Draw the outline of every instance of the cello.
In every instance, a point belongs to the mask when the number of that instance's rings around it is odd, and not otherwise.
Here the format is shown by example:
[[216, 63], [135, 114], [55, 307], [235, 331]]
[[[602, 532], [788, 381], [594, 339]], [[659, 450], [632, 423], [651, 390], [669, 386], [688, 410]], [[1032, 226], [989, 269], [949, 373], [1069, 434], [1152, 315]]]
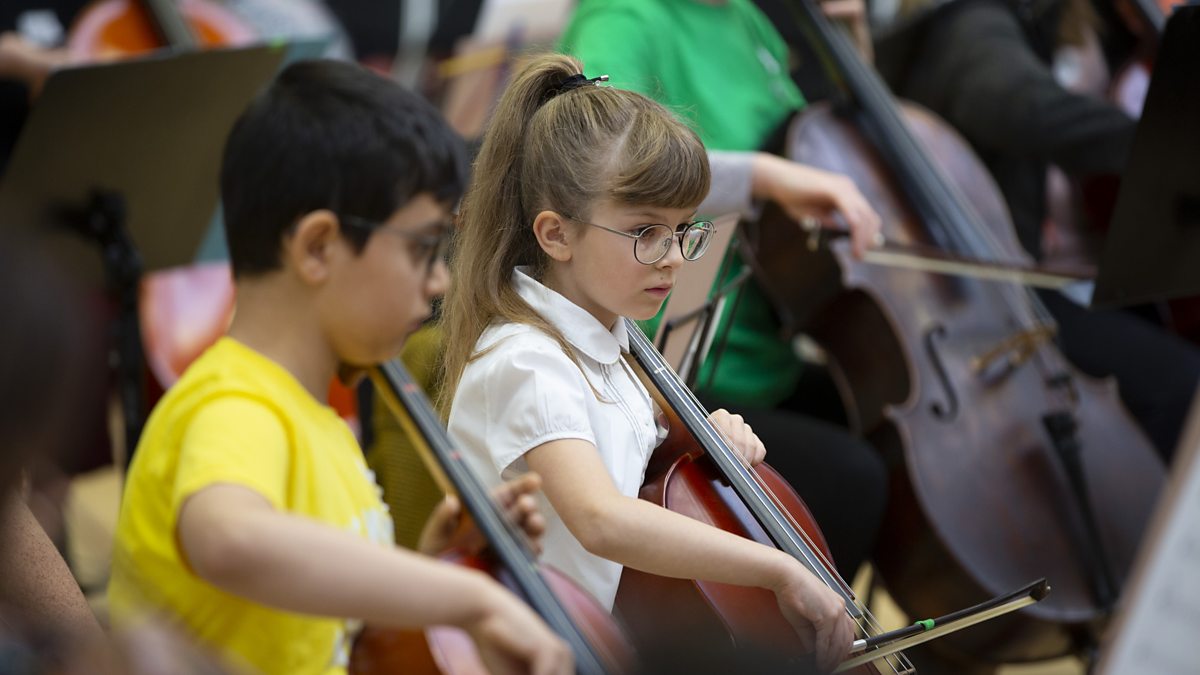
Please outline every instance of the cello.
[[[747, 469], [721, 434], [708, 421], [707, 412], [634, 323], [625, 318], [634, 369], [669, 419], [670, 433], [651, 458], [639, 497], [710, 525], [780, 549], [795, 558], [828, 587], [839, 594], [862, 636], [879, 636], [883, 629], [836, 571], [820, 529], [799, 496], [782, 477], [766, 464]], [[661, 639], [664, 622], [700, 644], [736, 644], [770, 650], [790, 659], [803, 658], [806, 650], [779, 609], [773, 594], [764, 589], [656, 576], [627, 567], [623, 570], [614, 610], [644, 640]], [[850, 671], [861, 675], [915, 672], [903, 653], [880, 657], [884, 671], [871, 662]]]
[[123, 57], [145, 53], [163, 47], [182, 49], [249, 44], [255, 37], [254, 33], [229, 11], [215, 3], [205, 0], [99, 0], [85, 8], [73, 23], [67, 45], [72, 58], [85, 59]]
[[[779, 210], [770, 206], [743, 242], [762, 288], [778, 310], [787, 333], [806, 332], [826, 349], [832, 374], [852, 425], [877, 447], [890, 465], [891, 499], [874, 559], [888, 590], [908, 615], [936, 615], [966, 601], [992, 595], [1042, 575], [1055, 585], [1055, 595], [1019, 613], [937, 642], [936, 650], [957, 661], [996, 663], [1039, 660], [1093, 648], [1128, 572], [1165, 472], [1149, 442], [1117, 399], [1112, 383], [1085, 377], [1053, 345], [1054, 322], [1036, 296], [1019, 284], [890, 269], [855, 260], [844, 240], [810, 251], [804, 234]], [[897, 106], [888, 89], [811, 2], [793, 3], [798, 20], [843, 94], [842, 106], [813, 106], [791, 124], [785, 143], [788, 158], [850, 176], [883, 217], [885, 239], [904, 248], [934, 247], [970, 259], [1027, 265], [997, 187], [963, 140], [933, 115], [912, 105]]]
[[[398, 359], [371, 369], [370, 376], [387, 407], [395, 414], [426, 460], [432, 474], [446, 492], [456, 492], [490, 547], [485, 556], [469, 556], [453, 551], [442, 556], [443, 560], [486, 572], [524, 599], [572, 649], [578, 674], [614, 675], [632, 670], [633, 652], [613, 617], [590, 596], [563, 575], [549, 568], [540, 568], [529, 544], [507, 519], [452, 443], [432, 405]], [[404, 673], [482, 673], [486, 672], [469, 638], [459, 630], [438, 626], [421, 631], [396, 631], [366, 627], [355, 642], [350, 659], [350, 674], [361, 675]]]

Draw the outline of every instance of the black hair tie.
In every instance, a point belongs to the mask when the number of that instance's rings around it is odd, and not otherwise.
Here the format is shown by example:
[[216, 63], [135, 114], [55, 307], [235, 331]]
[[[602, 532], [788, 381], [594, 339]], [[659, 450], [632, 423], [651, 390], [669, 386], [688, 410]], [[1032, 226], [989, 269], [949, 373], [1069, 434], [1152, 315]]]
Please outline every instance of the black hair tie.
[[541, 101], [542, 104], [555, 96], [589, 85], [595, 86], [602, 82], [606, 82], [610, 79], [608, 75], [603, 75], [592, 78], [587, 78], [583, 73], [578, 73], [565, 78], [557, 85], [546, 92]]

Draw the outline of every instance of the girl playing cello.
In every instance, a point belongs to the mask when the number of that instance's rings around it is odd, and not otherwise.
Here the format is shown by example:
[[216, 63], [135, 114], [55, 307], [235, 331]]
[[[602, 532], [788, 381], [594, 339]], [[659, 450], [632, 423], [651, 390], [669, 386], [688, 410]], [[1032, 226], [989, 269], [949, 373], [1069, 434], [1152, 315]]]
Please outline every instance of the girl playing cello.
[[[498, 479], [535, 471], [543, 477], [548, 525], [544, 542], [545, 558], [611, 607], [624, 564], [658, 575], [708, 580], [769, 589], [798, 633], [812, 640], [819, 666], [829, 668], [846, 655], [854, 629], [840, 599], [790, 556], [636, 499], [647, 462], [659, 439], [651, 397], [621, 357], [629, 341], [622, 318], [647, 319], [657, 314], [683, 261], [702, 256], [712, 233], [711, 223], [692, 220], [696, 210], [711, 182], [704, 148], [696, 135], [659, 105], [636, 93], [593, 85], [573, 58], [549, 54], [524, 67], [500, 101], [476, 162], [475, 183], [464, 198], [451, 289], [446, 301], [446, 400], [452, 401], [449, 431], [485, 472]], [[710, 420], [729, 437], [747, 464], [760, 463], [766, 450], [741, 418], [718, 410]]]

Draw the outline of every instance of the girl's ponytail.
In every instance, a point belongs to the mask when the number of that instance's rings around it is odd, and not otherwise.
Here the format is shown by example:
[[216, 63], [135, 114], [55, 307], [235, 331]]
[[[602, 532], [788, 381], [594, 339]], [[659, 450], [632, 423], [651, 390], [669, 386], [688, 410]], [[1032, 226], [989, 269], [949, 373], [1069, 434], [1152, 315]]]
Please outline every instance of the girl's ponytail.
[[580, 86], [581, 62], [567, 55], [549, 54], [534, 58], [519, 71], [496, 105], [474, 166], [472, 182], [462, 203], [451, 268], [452, 281], [443, 306], [444, 356], [443, 408], [448, 409], [464, 367], [476, 356], [475, 343], [492, 322], [524, 323], [547, 333], [573, 358], [573, 350], [562, 335], [517, 294], [511, 282], [514, 267], [527, 265], [539, 279], [548, 262], [532, 231], [532, 220], [540, 210], [553, 210], [587, 218], [594, 201], [605, 198], [627, 203], [669, 207], [695, 206], [707, 195], [710, 177], [705, 150], [696, 135], [662, 106], [636, 93], [605, 86]]

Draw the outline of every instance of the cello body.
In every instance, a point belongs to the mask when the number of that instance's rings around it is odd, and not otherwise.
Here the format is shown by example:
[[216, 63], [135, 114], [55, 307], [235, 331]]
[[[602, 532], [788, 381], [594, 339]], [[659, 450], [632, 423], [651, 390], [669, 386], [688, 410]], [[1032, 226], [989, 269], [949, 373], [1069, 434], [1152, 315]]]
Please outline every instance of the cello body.
[[[626, 568], [623, 572], [614, 610], [640, 639], [653, 640], [668, 618], [672, 631], [682, 631], [698, 642], [752, 646], [794, 658], [802, 658], [808, 651], [780, 611], [773, 593], [767, 590], [696, 580], [665, 578]], [[659, 476], [648, 478], [639, 495], [642, 499], [726, 531], [746, 537], [768, 546], [774, 545], [735, 493], [703, 456], [690, 452], [677, 458]], [[760, 465], [756, 471], [805, 527], [806, 532], [822, 545], [822, 552], [828, 557], [829, 553], [819, 529], [807, 508], [786, 482], [768, 465]]]
[[[397, 359], [370, 370], [379, 395], [410, 436], [431, 471], [445, 492], [455, 492], [489, 547], [480, 555], [463, 555], [454, 551], [442, 556], [441, 560], [487, 573], [527, 603], [572, 650], [579, 675], [613, 675], [633, 671], [633, 651], [613, 617], [594, 598], [555, 570], [538, 565], [533, 551], [523, 533], [519, 533], [448, 437], [441, 420], [419, 386]], [[367, 627], [357, 637], [350, 658], [350, 672], [356, 675], [407, 673], [483, 674], [488, 672], [470, 638], [463, 631], [446, 627], [409, 631]]]
[[97, 0], [82, 11], [72, 26], [67, 45], [70, 54], [77, 59], [105, 59], [139, 55], [164, 47], [211, 47], [249, 44], [255, 37], [253, 31], [227, 9], [209, 0], [134, 0]]
[[[639, 497], [656, 505], [792, 555], [843, 598], [861, 633], [868, 636], [881, 631], [869, 612], [859, 606], [851, 588], [838, 575], [822, 532], [801, 498], [781, 476], [765, 463], [747, 470], [707, 420], [706, 412], [636, 327], [630, 323], [630, 343], [640, 377], [668, 420], [669, 434], [650, 459]], [[798, 663], [810, 657], [812, 648], [783, 615], [772, 592], [765, 589], [697, 580], [662, 577], [625, 567], [613, 608], [647, 653], [663, 642], [670, 644], [683, 634], [691, 644], [747, 648], [747, 658], [763, 655]], [[883, 662], [894, 672], [912, 672], [906, 657], [897, 654], [847, 671], [859, 675], [876, 675]]]
[[[349, 672], [353, 675], [435, 674], [440, 675], [487, 675], [487, 671], [472, 642], [465, 632], [451, 627], [433, 627], [422, 630], [393, 630], [365, 627], [356, 640], [350, 658]], [[588, 594], [567, 577], [552, 568], [541, 566], [541, 573], [549, 587], [561, 601], [571, 618], [593, 646], [612, 674], [632, 672], [635, 661], [633, 649], [611, 615]], [[515, 592], [511, 577], [496, 561], [484, 556], [469, 556], [454, 551], [438, 557], [443, 561], [484, 572]]]
[[[1091, 641], [1111, 609], [1115, 588], [1102, 589], [1096, 549], [1089, 547], [1088, 517], [1072, 494], [1072, 479], [1050, 426], [1063, 413], [1076, 425], [1058, 444], [1078, 453], [1102, 551], [1117, 589], [1128, 572], [1165, 474], [1151, 444], [1119, 402], [1112, 381], [1099, 381], [1077, 372], [1048, 340], [1010, 341], [1041, 321], [1014, 285], [884, 268], [853, 260], [845, 240], [814, 251], [804, 245], [805, 236], [777, 210], [769, 209], [751, 241], [757, 274], [791, 332], [806, 331], [826, 349], [852, 427], [866, 435], [889, 461], [891, 494], [875, 559], [890, 593], [910, 616], [934, 616], [1044, 575], [1054, 589], [1047, 600], [1013, 615], [936, 641], [935, 650], [963, 660], [996, 663], [1047, 659], [1076, 651]], [[885, 238], [902, 245], [934, 245], [927, 228], [873, 145], [851, 124], [826, 107], [815, 106], [795, 121], [786, 138], [789, 158], [851, 176], [883, 218]], [[935, 165], [987, 226], [995, 251], [1008, 261], [1025, 261], [997, 187], [964, 141], [931, 113], [905, 106], [903, 119]]]

